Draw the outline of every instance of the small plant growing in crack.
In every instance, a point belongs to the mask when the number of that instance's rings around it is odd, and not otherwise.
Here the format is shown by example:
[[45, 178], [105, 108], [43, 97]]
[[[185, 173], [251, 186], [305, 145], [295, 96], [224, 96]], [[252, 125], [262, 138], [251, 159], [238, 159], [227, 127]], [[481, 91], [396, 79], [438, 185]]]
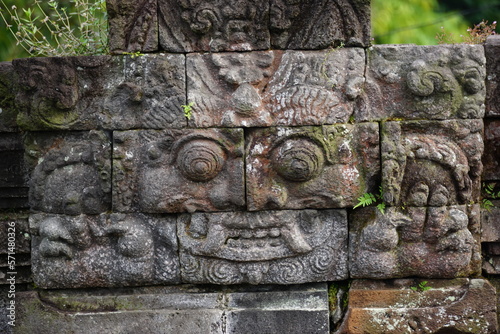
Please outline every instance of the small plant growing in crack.
[[185, 117], [189, 120], [191, 119], [192, 115], [192, 107], [194, 106], [194, 102], [190, 102], [186, 105], [181, 105], [182, 110], [183, 109]]
[[385, 214], [385, 204], [383, 201], [383, 191], [381, 186], [379, 186], [379, 193], [377, 194], [369, 193], [365, 193], [356, 200], [358, 200], [358, 204], [357, 204], [352, 208], [355, 209], [361, 206], [363, 207], [368, 206], [375, 204], [376, 204], [377, 209], [383, 214]]
[[416, 292], [423, 292], [428, 290], [432, 288], [433, 287], [427, 286], [428, 282], [429, 281], [422, 281], [416, 286], [414, 286], [410, 287], [410, 289]]

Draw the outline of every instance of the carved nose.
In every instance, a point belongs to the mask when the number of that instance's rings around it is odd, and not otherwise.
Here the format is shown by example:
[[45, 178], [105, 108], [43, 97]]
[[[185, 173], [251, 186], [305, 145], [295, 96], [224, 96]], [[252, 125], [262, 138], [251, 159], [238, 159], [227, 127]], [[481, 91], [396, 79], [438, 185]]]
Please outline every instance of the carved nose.
[[249, 204], [249, 210], [256, 210], [269, 209], [271, 210], [284, 208], [288, 198], [287, 190], [282, 187], [274, 186], [268, 188], [264, 186], [262, 187], [255, 187], [250, 195], [248, 200]]

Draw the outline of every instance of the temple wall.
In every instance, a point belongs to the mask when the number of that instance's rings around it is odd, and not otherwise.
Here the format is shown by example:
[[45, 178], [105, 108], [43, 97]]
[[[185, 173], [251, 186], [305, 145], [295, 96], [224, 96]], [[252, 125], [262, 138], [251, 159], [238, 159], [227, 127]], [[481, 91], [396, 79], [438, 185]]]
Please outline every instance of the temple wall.
[[[370, 4], [368, 0], [146, 1], [109, 1], [108, 5], [111, 55], [20, 59], [0, 64], [0, 243], [7, 247], [0, 249], [0, 333], [148, 333], [498, 333], [496, 286], [500, 284], [500, 38], [492, 35], [484, 45], [455, 44], [434, 46], [398, 45], [370, 45]], [[15, 286], [15, 298], [7, 297]]]

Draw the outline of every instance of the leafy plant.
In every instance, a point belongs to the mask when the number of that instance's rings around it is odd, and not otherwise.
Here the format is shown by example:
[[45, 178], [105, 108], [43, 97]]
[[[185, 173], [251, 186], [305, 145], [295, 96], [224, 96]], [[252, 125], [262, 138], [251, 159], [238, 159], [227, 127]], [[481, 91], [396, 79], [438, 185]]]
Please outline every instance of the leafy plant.
[[[483, 183], [482, 188], [483, 186], [483, 191], [487, 194], [489, 198], [495, 199], [499, 199], [500, 197], [500, 191], [494, 191], [496, 184], [497, 183], [493, 182], [491, 183]], [[491, 200], [487, 198], [483, 198], [481, 203], [481, 207], [486, 210], [489, 211], [495, 206], [491, 201]]]
[[358, 198], [358, 204], [357, 204], [352, 208], [355, 209], [361, 206], [363, 207], [368, 206], [375, 204], [377, 204], [376, 206], [379, 211], [383, 214], [385, 213], [385, 204], [383, 201], [383, 191], [381, 186], [379, 186], [379, 194], [365, 193], [363, 195]]
[[[495, 30], [497, 22], [495, 20], [492, 24], [488, 24], [488, 21], [483, 20], [478, 24], [474, 25], [471, 29], [470, 26], [467, 30], [467, 34], [460, 36], [462, 43], [469, 44], [481, 44], [485, 42], [488, 36], [496, 34]], [[444, 27], [441, 27], [441, 33], [436, 34], [436, 38], [439, 44], [450, 44], [454, 43], [454, 35], [445, 31]]]
[[183, 109], [185, 117], [189, 120], [191, 119], [192, 115], [192, 107], [194, 106], [194, 102], [190, 102], [186, 105], [181, 105], [181, 106]]
[[7, 30], [14, 36], [17, 42], [30, 56], [64, 56], [108, 54], [108, 43], [107, 36], [108, 30], [105, 0], [70, 0], [73, 10], [65, 7], [60, 7], [58, 1], [50, 0], [44, 4], [39, 0], [35, 0], [33, 6], [29, 8], [22, 8], [20, 12], [15, 5], [8, 7], [4, 0], [0, 0], [0, 15], [7, 26]]
[[135, 51], [137, 52], [123, 52], [120, 54], [126, 55], [130, 55], [132, 59], [136, 58], [137, 57], [145, 55], [139, 51]]
[[428, 290], [432, 288], [433, 287], [427, 286], [428, 282], [429, 281], [422, 281], [416, 286], [410, 287], [410, 289], [416, 292], [423, 292]]

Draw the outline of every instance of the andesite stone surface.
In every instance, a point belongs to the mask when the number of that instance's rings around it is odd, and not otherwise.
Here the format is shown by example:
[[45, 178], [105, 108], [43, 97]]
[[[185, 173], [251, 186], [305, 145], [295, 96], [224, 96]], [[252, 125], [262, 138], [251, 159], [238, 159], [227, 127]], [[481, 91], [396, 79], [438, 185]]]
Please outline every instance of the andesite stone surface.
[[245, 127], [281, 125], [285, 126], [306, 125], [318, 125], [338, 123], [346, 123], [352, 115], [358, 98], [362, 92], [365, 59], [363, 49], [355, 48], [339, 48], [326, 51], [268, 51], [244, 53], [194, 54], [187, 55], [188, 101], [193, 104], [193, 115], [190, 125], [198, 127], [223, 126], [230, 127], [241, 126]]
[[402, 208], [394, 207], [386, 208], [384, 215], [375, 208], [366, 208], [355, 210], [350, 217], [350, 231], [349, 242], [350, 254], [349, 261], [351, 278], [367, 278], [384, 279], [404, 277], [448, 278], [472, 276], [479, 273], [481, 264], [480, 243], [480, 210], [479, 205], [463, 206], [435, 207], [408, 207]]
[[59, 130], [126, 129], [141, 128], [148, 129], [177, 128], [186, 127], [186, 120], [181, 107], [185, 102], [185, 55], [157, 54], [137, 56], [103, 56], [36, 58], [18, 59], [13, 61], [15, 73], [19, 78], [14, 92], [17, 113], [17, 123], [22, 129], [31, 131], [46, 130]]
[[109, 47], [111, 52], [120, 54], [126, 52], [134, 53], [135, 52], [148, 52], [157, 51], [159, 46], [158, 37], [158, 12], [157, 0], [143, 0], [139, 1], [129, 0], [108, 0], [106, 3], [106, 10], [108, 15], [109, 29]]
[[107, 133], [95, 130], [87, 132], [32, 132], [25, 138], [26, 156], [26, 163], [31, 172], [29, 200], [31, 209], [35, 211], [70, 215], [89, 214], [98, 214], [111, 209], [111, 140]]
[[246, 176], [248, 210], [298, 209], [309, 208], [341, 208], [355, 205], [359, 196], [366, 192], [373, 192], [379, 176], [379, 138], [378, 125], [374, 123], [365, 123], [310, 127], [282, 127], [249, 129], [247, 137]]
[[25, 151], [21, 134], [13, 132], [0, 132], [0, 209], [19, 209], [28, 208], [28, 181], [29, 177], [24, 158]]
[[[354, 280], [350, 288], [348, 309], [343, 325], [335, 334], [361, 334], [365, 333], [376, 334], [429, 333], [474, 333], [491, 334], [498, 333], [499, 328], [497, 323], [495, 289], [489, 282], [483, 279], [473, 279], [461, 278], [450, 280], [431, 279], [426, 281], [416, 279], [376, 280]], [[419, 288], [422, 284], [425, 289]]]
[[55, 328], [62, 333], [129, 333], [133, 332], [198, 334], [203, 333], [221, 334], [228, 333], [254, 333], [260, 331], [267, 333], [284, 332], [294, 334], [310, 333], [315, 334], [329, 334], [327, 285], [323, 283], [282, 288], [266, 286], [256, 288], [242, 287], [229, 290], [189, 286], [151, 287], [122, 289], [84, 290], [53, 290], [43, 291], [38, 294], [34, 292], [23, 292], [17, 297], [19, 326], [15, 329], [20, 332], [46, 334], [53, 333]]
[[367, 52], [368, 59], [366, 80], [364, 91], [363, 101], [356, 113], [356, 120], [380, 120], [391, 118], [441, 120], [446, 119], [474, 119], [483, 118], [485, 111], [484, 101], [485, 97], [485, 86], [484, 82], [486, 73], [484, 50], [483, 45], [460, 45], [419, 46], [413, 45], [382, 45], [370, 47]]
[[276, 211], [216, 213], [197, 213], [180, 217], [178, 221], [178, 233], [180, 244], [180, 256], [182, 281], [190, 283], [235, 284], [245, 283], [258, 284], [291, 284], [320, 281], [342, 280], [348, 278], [347, 263], [347, 216], [344, 210], [313, 210], [293, 211], [284, 210]]
[[484, 151], [483, 160], [484, 168], [482, 176], [483, 180], [500, 180], [500, 119], [485, 119], [484, 122]]
[[113, 173], [113, 209], [122, 212], [137, 212], [166, 213], [204, 211], [218, 211], [241, 210], [245, 204], [243, 172], [243, 129], [185, 129], [183, 130], [145, 130], [114, 132]]
[[15, 97], [14, 90], [14, 85], [16, 84], [16, 80], [14, 68], [11, 62], [4, 61], [6, 62], [0, 62], [0, 132], [14, 132], [18, 130], [17, 121], [17, 111], [14, 104]]
[[384, 201], [389, 205], [422, 207], [427, 206], [442, 206], [475, 203], [479, 201], [482, 166], [481, 157], [484, 147], [482, 136], [483, 130], [483, 120], [448, 120], [446, 121], [422, 121], [386, 122], [382, 124], [381, 133], [382, 184], [384, 197]]
[[500, 36], [496, 35], [492, 35], [487, 38], [485, 45], [486, 67], [487, 72], [486, 83], [486, 117], [496, 117], [500, 116]]
[[500, 200], [491, 200], [493, 207], [487, 209], [485, 208], [481, 210], [482, 216], [481, 220], [482, 226], [482, 232], [481, 237], [483, 257], [483, 270], [489, 274], [500, 274]]
[[76, 216], [67, 216], [51, 214], [31, 214], [30, 219], [30, 228], [33, 234], [32, 251], [32, 265], [34, 282], [41, 288], [70, 288], [124, 286], [180, 283], [175, 218], [149, 216], [141, 214], [117, 214], [93, 216], [82, 215]]

